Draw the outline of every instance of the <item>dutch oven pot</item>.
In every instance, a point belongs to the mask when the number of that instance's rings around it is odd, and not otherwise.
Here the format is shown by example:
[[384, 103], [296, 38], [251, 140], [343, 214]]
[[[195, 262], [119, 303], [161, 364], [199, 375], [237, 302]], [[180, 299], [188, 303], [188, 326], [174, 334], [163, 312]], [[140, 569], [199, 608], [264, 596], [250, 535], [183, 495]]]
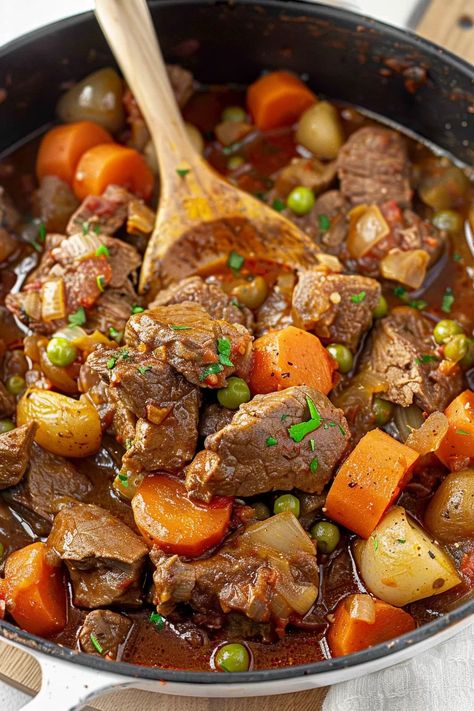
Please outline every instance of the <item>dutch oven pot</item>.
[[[150, 4], [167, 61], [184, 64], [203, 82], [225, 82], [250, 83], [264, 69], [286, 68], [304, 76], [317, 93], [358, 105], [445, 149], [465, 164], [474, 165], [474, 71], [468, 64], [417, 36], [344, 10], [303, 1], [261, 0], [157, 0]], [[474, 620], [474, 599], [407, 635], [349, 656], [292, 667], [232, 674], [167, 670], [109, 661], [75, 651], [31, 635], [6, 622], [0, 622], [0, 634], [12, 644], [28, 649], [41, 663], [43, 674], [42, 691], [24, 709], [73, 709], [108, 689], [132, 687], [180, 695], [217, 697], [252, 696], [301, 691], [346, 680], [393, 665], [445, 640]], [[51, 25], [23, 37], [0, 49], [0, 86], [6, 90], [6, 97], [0, 104], [0, 154], [54, 121], [54, 108], [63, 83], [78, 79], [114, 61], [92, 13], [86, 13]]]

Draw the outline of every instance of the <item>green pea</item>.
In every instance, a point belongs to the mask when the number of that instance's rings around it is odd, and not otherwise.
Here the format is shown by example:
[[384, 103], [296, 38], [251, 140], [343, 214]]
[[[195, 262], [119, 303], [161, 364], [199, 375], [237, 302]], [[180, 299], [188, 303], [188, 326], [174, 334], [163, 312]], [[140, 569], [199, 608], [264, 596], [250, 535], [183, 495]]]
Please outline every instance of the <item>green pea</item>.
[[315, 197], [312, 190], [303, 186], [298, 186], [293, 189], [288, 196], [287, 200], [287, 204], [294, 214], [301, 216], [308, 214], [314, 206], [315, 202]]
[[392, 419], [394, 409], [393, 404], [388, 401], [381, 398], [375, 397], [372, 406], [372, 410], [375, 420], [376, 425], [380, 427], [388, 423]]
[[24, 378], [20, 375], [11, 375], [6, 382], [6, 388], [10, 394], [15, 395], [19, 395], [24, 391], [26, 387], [26, 383]]
[[261, 502], [257, 502], [251, 505], [255, 512], [255, 518], [260, 521], [265, 520], [271, 516], [271, 513], [269, 508], [265, 503]]
[[16, 427], [15, 426], [12, 420], [7, 418], [3, 418], [5, 419], [0, 419], [0, 434], [5, 433], [14, 429]]
[[238, 169], [240, 167], [245, 164], [245, 160], [242, 156], [238, 155], [234, 155], [229, 158], [227, 162], [227, 169], [231, 171]]
[[444, 347], [444, 354], [446, 358], [457, 363], [463, 359], [468, 354], [469, 348], [469, 340], [465, 334], [459, 334], [454, 336], [448, 341]]
[[450, 233], [457, 233], [462, 231], [464, 224], [463, 216], [458, 212], [454, 210], [441, 210], [436, 212], [432, 219], [432, 222], [438, 229], [446, 231]]
[[291, 494], [285, 494], [280, 496], [275, 500], [273, 510], [275, 515], [284, 512], [291, 512], [298, 518], [300, 514], [300, 503], [299, 499], [295, 496]]
[[338, 544], [340, 539], [340, 531], [337, 525], [326, 521], [320, 521], [313, 525], [310, 531], [310, 535], [317, 543], [318, 550], [325, 554], [329, 554], [333, 552]]
[[435, 326], [433, 331], [433, 335], [435, 340], [438, 344], [442, 344], [446, 342], [454, 336], [460, 334], [464, 333], [463, 329], [458, 323], [453, 320], [447, 319], [443, 319], [438, 322]]
[[228, 409], [237, 409], [242, 404], [248, 402], [251, 398], [250, 390], [247, 384], [243, 379], [236, 377], [231, 377], [227, 379], [227, 386], [217, 391], [217, 399], [222, 406]]
[[378, 302], [373, 310], [373, 317], [376, 319], [380, 319], [386, 316], [388, 312], [388, 304], [386, 299], [382, 294], [379, 298]]
[[66, 367], [72, 364], [77, 359], [77, 348], [69, 341], [65, 338], [61, 337], [54, 337], [49, 342], [47, 346], [46, 352], [49, 359], [52, 364], [59, 367]]
[[469, 341], [468, 350], [465, 356], [459, 362], [462, 368], [467, 369], [465, 370], [472, 368], [474, 365], [474, 339], [470, 338]]
[[250, 664], [250, 655], [246, 646], [238, 643], [228, 643], [230, 644], [225, 644], [219, 648], [215, 656], [215, 663], [218, 669], [228, 672], [243, 672], [248, 671]]
[[345, 346], [341, 344], [330, 344], [327, 346], [327, 350], [333, 358], [337, 361], [339, 370], [342, 373], [348, 373], [352, 369], [353, 365], [353, 356], [350, 350]]
[[246, 122], [247, 120], [247, 115], [245, 111], [242, 107], [238, 106], [230, 106], [225, 108], [221, 116], [221, 121]]

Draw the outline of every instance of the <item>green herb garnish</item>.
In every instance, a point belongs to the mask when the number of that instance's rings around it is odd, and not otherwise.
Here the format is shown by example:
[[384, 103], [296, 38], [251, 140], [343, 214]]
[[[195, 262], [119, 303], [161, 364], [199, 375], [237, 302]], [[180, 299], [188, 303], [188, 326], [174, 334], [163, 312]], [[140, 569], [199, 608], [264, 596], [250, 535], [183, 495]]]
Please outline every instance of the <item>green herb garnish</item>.
[[217, 341], [217, 349], [219, 356], [219, 362], [224, 366], [233, 367], [234, 365], [230, 359], [231, 349], [231, 341], [227, 338], [219, 338]]
[[137, 369], [138, 372], [142, 375], [144, 375], [152, 369], [152, 366], [148, 365], [146, 366], [139, 366]]
[[313, 474], [317, 471], [318, 467], [318, 457], [314, 457], [311, 461], [309, 467], [312, 474], [313, 472]]
[[176, 173], [181, 177], [185, 177], [190, 171], [190, 169], [183, 168], [183, 169], [178, 168], [177, 170], [176, 168]]
[[191, 326], [181, 325], [169, 324], [169, 326], [172, 330], [176, 331], [180, 331], [191, 330]]
[[216, 375], [223, 371], [223, 366], [219, 363], [213, 363], [203, 368], [203, 369], [199, 377], [199, 379], [201, 382], [207, 379], [207, 377], [211, 375]]
[[418, 310], [422, 310], [426, 308], [428, 306], [428, 302], [422, 299], [414, 299], [407, 302], [410, 307]]
[[109, 250], [105, 244], [101, 244], [96, 250], [95, 255], [98, 256], [103, 256], [108, 257], [111, 255], [110, 254]]
[[319, 229], [324, 232], [328, 231], [330, 229], [331, 223], [330, 219], [327, 215], [323, 214], [319, 214], [321, 215], [318, 215], [318, 221]]
[[415, 359], [416, 364], [426, 364], [432, 362], [436, 362], [440, 360], [437, 356], [427, 354], [423, 354]]
[[118, 342], [122, 339], [123, 333], [119, 331], [113, 327], [109, 327], [108, 333], [109, 337]]
[[86, 320], [86, 315], [84, 307], [81, 306], [74, 312], [68, 316], [68, 321], [70, 325], [77, 326], [81, 326], [85, 324]]
[[105, 277], [102, 275], [98, 275], [96, 278], [96, 283], [98, 288], [100, 292], [104, 292], [105, 288]]
[[283, 201], [277, 198], [272, 203], [272, 208], [278, 212], [282, 212], [285, 209], [286, 205]]
[[47, 233], [46, 226], [42, 221], [39, 226], [38, 233], [38, 238], [41, 243], [45, 241]]
[[462, 261], [462, 255], [458, 253], [454, 253], [453, 255], [453, 259], [455, 262], [459, 262]]
[[130, 359], [130, 355], [128, 350], [126, 348], [122, 348], [120, 351], [119, 356], [120, 357], [124, 360], [128, 360]]
[[281, 415], [281, 419], [280, 417], [281, 422], [285, 422], [288, 419], [289, 415], [290, 414], [285, 414]]
[[94, 633], [90, 633], [90, 639], [93, 646], [98, 653], [102, 655], [104, 652], [103, 648], [100, 643], [97, 637]]
[[154, 612], [149, 616], [149, 620], [159, 631], [163, 628], [165, 624], [165, 620], [162, 615], [156, 612]]
[[394, 295], [399, 298], [403, 298], [405, 296], [406, 292], [406, 288], [401, 286], [397, 286], [399, 287], [395, 287], [393, 291]]
[[89, 231], [89, 223], [90, 222], [86, 221], [82, 223], [81, 222], [82, 233], [83, 235], [87, 235]]
[[[128, 488], [129, 484], [128, 477], [126, 474], [120, 473], [119, 472], [118, 477], [118, 478], [120, 482], [124, 488]], [[126, 446], [126, 449], [129, 449], [131, 445], [131, 441], [130, 440], [126, 440], [126, 445], [129, 441], [129, 445], [128, 447]]]
[[353, 303], [360, 303], [365, 300], [366, 296], [366, 291], [362, 291], [357, 294], [353, 294], [350, 298]]
[[133, 304], [131, 308], [131, 312], [132, 314], [136, 314], [141, 313], [145, 311], [145, 308], [137, 304]]
[[295, 442], [298, 443], [302, 441], [306, 435], [317, 429], [321, 424], [321, 417], [312, 399], [308, 396], [306, 396], [306, 400], [310, 413], [310, 420], [293, 425], [288, 428], [289, 437]]
[[107, 360], [107, 361], [106, 365], [109, 370], [113, 369], [116, 365], [118, 358], [118, 356], [114, 356]]
[[311, 451], [314, 452], [315, 450], [315, 440], [311, 438], [309, 443]]
[[399, 544], [403, 544], [406, 543], [406, 539], [397, 539], [397, 541]]
[[373, 540], [373, 543], [374, 551], [377, 551], [379, 546], [379, 542], [378, 539], [372, 536]]
[[[133, 440], [129, 438], [128, 437], [125, 441], [124, 445], [126, 450], [130, 449], [131, 448], [133, 444]], [[127, 477], [127, 481], [128, 483], [128, 479]], [[120, 474], [119, 477], [120, 479]], [[124, 476], [126, 475], [121, 475]]]
[[446, 289], [442, 299], [441, 310], [445, 313], [450, 313], [455, 300], [452, 289], [449, 287]]
[[269, 436], [266, 440], [266, 445], [269, 447], [277, 445], [277, 443], [278, 443], [276, 438], [272, 436]]
[[455, 433], [459, 435], [468, 436], [471, 434], [467, 431], [462, 429], [456, 429]]
[[234, 251], [231, 251], [227, 261], [227, 265], [234, 271], [239, 271], [242, 267], [246, 259], [241, 255]]

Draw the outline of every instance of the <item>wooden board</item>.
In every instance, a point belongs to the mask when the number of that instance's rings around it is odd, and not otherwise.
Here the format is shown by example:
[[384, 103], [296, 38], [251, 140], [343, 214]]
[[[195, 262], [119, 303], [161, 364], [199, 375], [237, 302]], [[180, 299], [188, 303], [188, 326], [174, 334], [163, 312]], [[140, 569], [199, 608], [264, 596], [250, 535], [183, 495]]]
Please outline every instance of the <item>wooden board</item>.
[[[142, 691], [128, 690], [105, 696], [86, 709], [89, 711], [167, 711], [275, 711], [321, 711], [328, 688], [322, 688], [311, 691], [273, 697], [259, 697], [252, 699], [197, 699], [169, 696]], [[431, 0], [416, 29], [420, 34], [447, 48], [474, 63], [474, 0]], [[41, 682], [41, 673], [37, 662], [27, 653], [13, 648], [0, 641], [0, 678], [24, 691], [35, 693], [39, 690]]]

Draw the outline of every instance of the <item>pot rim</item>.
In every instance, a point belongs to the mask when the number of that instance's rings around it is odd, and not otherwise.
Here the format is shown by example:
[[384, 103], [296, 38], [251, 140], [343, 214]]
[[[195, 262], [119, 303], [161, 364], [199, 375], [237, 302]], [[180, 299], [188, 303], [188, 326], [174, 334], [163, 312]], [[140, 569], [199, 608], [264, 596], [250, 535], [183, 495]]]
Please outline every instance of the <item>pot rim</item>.
[[[392, 640], [343, 657], [338, 657], [290, 667], [257, 670], [230, 674], [219, 674], [214, 671], [202, 672], [143, 666], [120, 661], [110, 661], [66, 647], [29, 633], [6, 621], [0, 621], [0, 636], [46, 655], [105, 672], [144, 679], [208, 685], [227, 684], [258, 683], [335, 672], [365, 664], [411, 647], [431, 637], [435, 645], [436, 635], [474, 614], [474, 600], [470, 600], [442, 616]], [[335, 21], [344, 21], [391, 36], [394, 41], [400, 40], [422, 50], [426, 54], [439, 57], [462, 73], [469, 75], [474, 85], [474, 69], [468, 62], [409, 30], [401, 29], [349, 10], [306, 0], [260, 0], [260, 5], [289, 10], [317, 10], [319, 18]], [[23, 48], [27, 49], [29, 45], [51, 34], [73, 26], [92, 16], [94, 12], [88, 11], [46, 25], [16, 38], [0, 47], [0, 59], [13, 51]], [[202, 5], [204, 0], [151, 0], [150, 5], [174, 6], [179, 5]], [[254, 6], [259, 4], [258, 0], [228, 0], [233, 4]], [[228, 4], [226, 0], [207, 0], [207, 4]]]

